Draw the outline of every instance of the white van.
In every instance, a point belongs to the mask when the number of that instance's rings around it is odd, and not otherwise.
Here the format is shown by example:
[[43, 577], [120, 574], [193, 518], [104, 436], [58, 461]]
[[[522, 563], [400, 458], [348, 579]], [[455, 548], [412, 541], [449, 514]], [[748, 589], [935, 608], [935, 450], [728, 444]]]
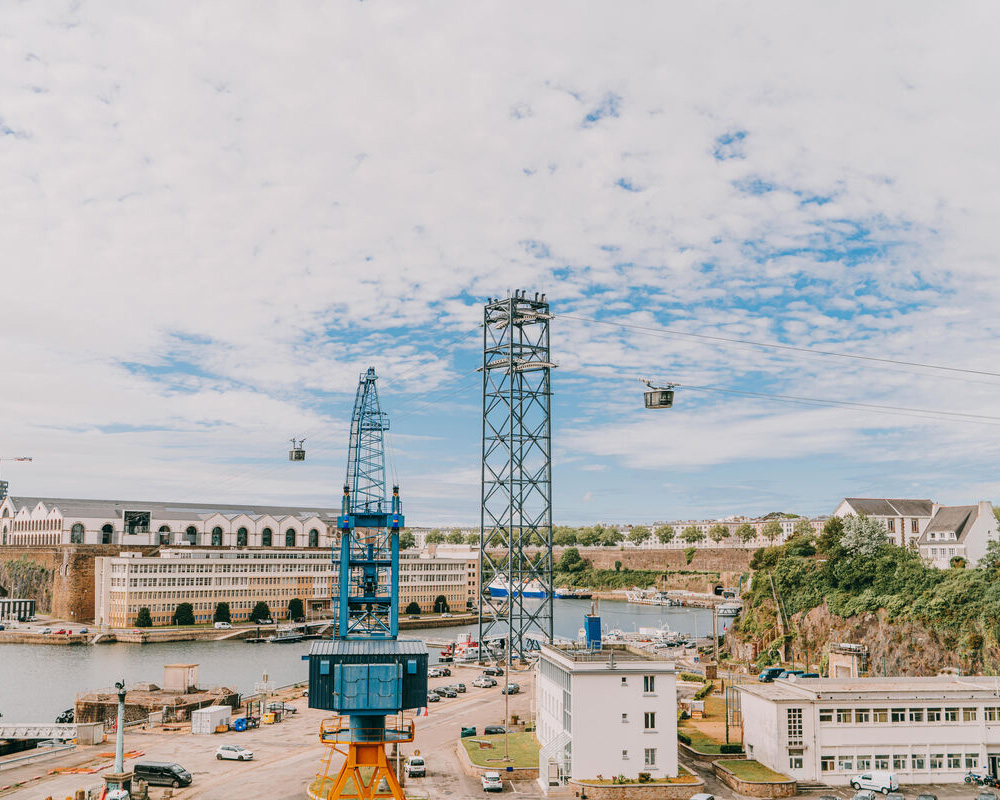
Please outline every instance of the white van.
[[219, 621], [214, 623], [214, 629], [231, 629], [232, 627], [231, 623]]
[[874, 771], [856, 775], [851, 779], [850, 784], [855, 790], [864, 789], [886, 794], [899, 788], [899, 783], [895, 773], [883, 771]]

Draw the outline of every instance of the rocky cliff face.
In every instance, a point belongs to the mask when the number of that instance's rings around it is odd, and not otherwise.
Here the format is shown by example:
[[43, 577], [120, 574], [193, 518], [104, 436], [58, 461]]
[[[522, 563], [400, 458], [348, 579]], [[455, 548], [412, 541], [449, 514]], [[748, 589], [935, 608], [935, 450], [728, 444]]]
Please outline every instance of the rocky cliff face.
[[14, 559], [0, 560], [0, 587], [9, 597], [35, 599], [37, 611], [46, 612], [51, 611], [54, 570], [24, 556]]

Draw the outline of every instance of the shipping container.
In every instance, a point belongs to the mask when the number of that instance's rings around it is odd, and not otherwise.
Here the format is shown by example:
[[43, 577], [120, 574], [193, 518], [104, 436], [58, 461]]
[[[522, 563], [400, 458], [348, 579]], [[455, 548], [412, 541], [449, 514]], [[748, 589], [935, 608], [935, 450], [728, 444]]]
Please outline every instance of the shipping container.
[[231, 721], [232, 709], [228, 706], [210, 706], [191, 711], [192, 734], [202, 735], [215, 733], [218, 727], [223, 725], [228, 727]]

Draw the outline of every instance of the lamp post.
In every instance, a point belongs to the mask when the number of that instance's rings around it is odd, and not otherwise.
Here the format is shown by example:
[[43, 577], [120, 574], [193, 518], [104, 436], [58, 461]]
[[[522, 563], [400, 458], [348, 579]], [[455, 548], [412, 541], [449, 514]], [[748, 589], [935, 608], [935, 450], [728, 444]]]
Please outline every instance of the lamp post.
[[114, 772], [105, 774], [106, 789], [110, 797], [113, 790], [120, 793], [115, 797], [121, 797], [121, 790], [131, 793], [132, 772], [126, 772], [124, 766], [124, 735], [126, 690], [124, 680], [115, 683], [118, 701], [117, 708], [116, 741]]

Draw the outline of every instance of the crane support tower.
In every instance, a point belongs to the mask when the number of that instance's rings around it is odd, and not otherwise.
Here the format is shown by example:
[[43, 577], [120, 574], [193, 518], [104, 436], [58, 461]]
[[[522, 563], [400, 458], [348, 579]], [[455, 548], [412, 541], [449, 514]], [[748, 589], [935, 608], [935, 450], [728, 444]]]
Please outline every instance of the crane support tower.
[[556, 365], [550, 361], [549, 324], [551, 317], [545, 295], [535, 294], [533, 300], [521, 289], [505, 299], [491, 299], [484, 307], [483, 388], [479, 626], [480, 654], [486, 654], [491, 642], [505, 641], [507, 661], [537, 649], [540, 641], [552, 642], [553, 626], [551, 462], [551, 371]]
[[[404, 523], [398, 487], [393, 487], [391, 498], [386, 495], [383, 433], [389, 428], [388, 418], [379, 405], [374, 367], [360, 376], [351, 426], [347, 474], [337, 526], [341, 540], [334, 547], [333, 561], [339, 565], [334, 601], [337, 614], [337, 633], [333, 639], [314, 643], [309, 654], [309, 707], [336, 712], [337, 716], [321, 722], [320, 739], [327, 747], [315, 793], [329, 799], [404, 798], [403, 791], [386, 755], [385, 744], [413, 741], [414, 724], [403, 713], [427, 705], [427, 649], [420, 640], [398, 640], [398, 594], [399, 532]], [[336, 752], [346, 757], [341, 768], [331, 777]]]

